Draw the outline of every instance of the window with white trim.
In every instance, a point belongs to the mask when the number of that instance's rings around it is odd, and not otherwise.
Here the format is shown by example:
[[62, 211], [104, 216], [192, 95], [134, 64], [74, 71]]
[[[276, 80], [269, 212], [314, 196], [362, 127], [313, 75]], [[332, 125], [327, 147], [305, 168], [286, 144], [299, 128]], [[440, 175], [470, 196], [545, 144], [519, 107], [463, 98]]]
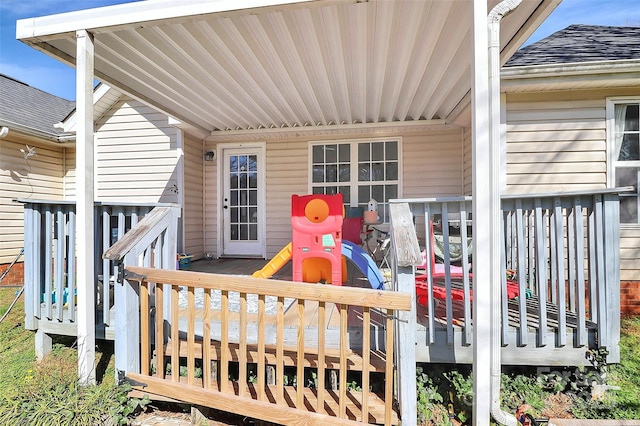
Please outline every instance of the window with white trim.
[[611, 158], [612, 164], [612, 184], [616, 187], [625, 187], [630, 186], [634, 187], [634, 191], [620, 194], [620, 222], [630, 224], [640, 224], [640, 99], [635, 100], [616, 100], [608, 104], [608, 116], [613, 119], [611, 128], [612, 132], [610, 139], [612, 154]]
[[400, 165], [399, 158], [400, 142], [397, 138], [371, 141], [349, 141], [314, 143], [310, 144], [311, 170], [310, 182], [312, 194], [331, 194], [342, 193], [345, 207], [359, 207], [366, 210], [368, 202], [372, 199], [376, 200], [378, 204], [378, 212], [381, 221], [388, 222], [389, 218], [388, 205], [388, 200], [400, 197], [399, 190]]

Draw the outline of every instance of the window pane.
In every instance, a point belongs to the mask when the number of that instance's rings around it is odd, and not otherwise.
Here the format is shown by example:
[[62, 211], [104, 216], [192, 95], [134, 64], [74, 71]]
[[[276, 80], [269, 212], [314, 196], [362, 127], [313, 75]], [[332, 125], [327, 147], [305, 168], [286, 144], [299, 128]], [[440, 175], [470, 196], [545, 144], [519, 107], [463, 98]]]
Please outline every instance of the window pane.
[[238, 187], [238, 180], [239, 182], [238, 174], [236, 173], [230, 173], [230, 180], [229, 185], [231, 189], [239, 188]]
[[249, 158], [248, 170], [253, 172], [257, 171], [257, 156], [255, 155], [251, 155], [247, 158]]
[[638, 192], [638, 182], [640, 170], [640, 167], [618, 167], [616, 170], [616, 186], [620, 187], [627, 186], [633, 186], [637, 194]]
[[350, 151], [351, 149], [350, 144], [340, 144], [339, 147], [339, 162], [350, 162]]
[[326, 168], [326, 182], [337, 182], [337, 166], [335, 165], [327, 165]]
[[250, 191], [249, 192], [249, 204], [253, 205], [257, 205], [257, 192], [256, 190], [252, 190]]
[[316, 187], [312, 188], [312, 193], [315, 194], [323, 194], [324, 192], [324, 188], [320, 187]]
[[383, 202], [386, 201], [384, 194], [384, 186], [382, 185], [373, 185], [371, 188], [371, 192], [372, 198], [379, 202]]
[[359, 143], [358, 146], [358, 160], [359, 162], [368, 161], [370, 160], [370, 144], [368, 143]]
[[370, 165], [367, 163], [359, 163], [358, 166], [358, 181], [362, 182], [366, 182], [371, 180], [370, 177]]
[[253, 241], [255, 241], [258, 239], [257, 226], [258, 225], [252, 224], [250, 225], [249, 226], [249, 239]]
[[325, 161], [327, 163], [336, 163], [337, 161], [337, 145], [333, 144], [334, 145], [326, 145], [325, 152], [326, 156]]
[[350, 187], [348, 186], [341, 186], [340, 188], [339, 186], [339, 191], [343, 196], [343, 204], [348, 205], [350, 205], [351, 200], [350, 195]]
[[257, 223], [257, 208], [255, 207], [249, 207], [249, 222], [254, 224]]
[[246, 191], [240, 191], [240, 203], [242, 206], [247, 205], [248, 197], [248, 192]]
[[324, 170], [324, 166], [320, 165], [318, 166], [313, 166], [312, 179], [313, 183], [319, 183], [324, 182], [325, 178]]
[[371, 144], [372, 156], [372, 160], [375, 161], [382, 161], [385, 159], [384, 156], [384, 142], [377, 142]]
[[398, 198], [398, 196], [397, 185], [389, 185], [385, 186], [385, 195], [386, 197], [385, 201]]
[[398, 180], [398, 164], [395, 162], [391, 162], [386, 164], [386, 167], [385, 180]]
[[618, 161], [627, 161], [640, 160], [639, 134], [625, 134], [623, 139], [618, 158]]
[[237, 206], [238, 204], [239, 199], [238, 195], [238, 191], [237, 190], [235, 191], [231, 191], [230, 193], [230, 197], [231, 199], [230, 204], [233, 206]]
[[323, 163], [324, 161], [324, 146], [320, 145], [316, 145], [312, 147], [312, 162], [315, 163]]
[[389, 142], [385, 142], [385, 160], [389, 161], [390, 160], [398, 160], [398, 145], [397, 141], [387, 141]]
[[249, 174], [249, 187], [252, 188], [257, 188], [257, 181], [258, 179], [257, 174], [256, 172], [252, 172], [250, 173]]
[[639, 104], [633, 104], [631, 105], [627, 105], [626, 115], [625, 120], [625, 132], [630, 131], [639, 131]]
[[339, 167], [339, 177], [338, 175], [339, 182], [349, 182], [351, 178], [350, 177], [350, 165], [348, 164], [340, 164]]
[[620, 199], [620, 223], [638, 223], [638, 197], [636, 196], [629, 197], [621, 196]]
[[370, 187], [368, 186], [359, 186], [358, 189], [358, 205], [365, 205], [368, 203], [371, 198]]
[[384, 163], [377, 162], [379, 163], [373, 163], [371, 167], [371, 173], [372, 177], [371, 180], [374, 181], [383, 181], [384, 179]]
[[240, 173], [239, 187], [245, 189], [243, 188], [248, 188], [248, 177], [246, 173], [242, 173], [241, 175]]

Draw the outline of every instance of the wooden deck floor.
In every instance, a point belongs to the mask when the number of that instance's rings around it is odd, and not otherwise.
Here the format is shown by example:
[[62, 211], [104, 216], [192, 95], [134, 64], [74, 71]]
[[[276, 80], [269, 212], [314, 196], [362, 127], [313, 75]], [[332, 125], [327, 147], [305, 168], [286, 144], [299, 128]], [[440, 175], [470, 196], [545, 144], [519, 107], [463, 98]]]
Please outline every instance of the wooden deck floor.
[[[515, 301], [511, 301], [507, 304], [508, 312], [508, 340], [503, 350], [504, 363], [518, 365], [522, 364], [541, 365], [548, 365], [550, 358], [564, 365], [584, 365], [584, 351], [595, 344], [596, 325], [591, 322], [586, 323], [589, 339], [588, 347], [581, 347], [573, 344], [577, 321], [575, 314], [568, 313], [566, 320], [568, 344], [557, 348], [552, 339], [549, 344], [540, 346], [536, 344], [539, 327], [539, 319], [537, 315], [537, 299], [533, 297], [527, 300], [527, 328], [529, 336], [528, 343], [524, 346], [517, 335], [520, 327], [519, 308]], [[436, 362], [467, 363], [473, 358], [470, 343], [464, 337], [465, 320], [462, 301], [452, 301], [454, 343], [448, 342], [447, 336], [447, 319], [444, 301], [440, 301], [436, 306], [434, 318], [434, 330], [437, 340], [432, 344], [427, 343], [427, 338], [429, 323], [427, 310], [424, 306], [417, 304], [417, 359], [421, 362]], [[269, 261], [262, 259], [219, 259], [217, 260], [201, 260], [192, 263], [189, 270], [203, 272], [238, 275], [250, 275], [255, 271], [260, 269]], [[557, 305], [547, 302], [547, 329], [550, 336], [554, 336], [557, 331]], [[354, 266], [349, 264], [347, 286], [359, 286], [367, 288], [369, 284]], [[274, 279], [292, 280], [291, 263], [288, 263], [274, 275]], [[357, 315], [350, 315], [350, 319], [358, 318]]]

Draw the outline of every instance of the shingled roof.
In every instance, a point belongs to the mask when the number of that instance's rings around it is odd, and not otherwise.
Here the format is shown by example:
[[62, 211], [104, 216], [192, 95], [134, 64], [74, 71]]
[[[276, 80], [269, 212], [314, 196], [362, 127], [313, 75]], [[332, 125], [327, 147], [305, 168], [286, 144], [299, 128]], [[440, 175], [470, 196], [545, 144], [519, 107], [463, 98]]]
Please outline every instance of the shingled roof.
[[577, 63], [635, 59], [640, 59], [640, 27], [618, 27], [574, 24], [539, 41], [517, 51], [505, 65], [507, 67]]
[[75, 108], [75, 102], [64, 99], [30, 86], [13, 78], [0, 74], [0, 124], [10, 127], [12, 123], [54, 136], [60, 135], [62, 131], [53, 127], [62, 120]]

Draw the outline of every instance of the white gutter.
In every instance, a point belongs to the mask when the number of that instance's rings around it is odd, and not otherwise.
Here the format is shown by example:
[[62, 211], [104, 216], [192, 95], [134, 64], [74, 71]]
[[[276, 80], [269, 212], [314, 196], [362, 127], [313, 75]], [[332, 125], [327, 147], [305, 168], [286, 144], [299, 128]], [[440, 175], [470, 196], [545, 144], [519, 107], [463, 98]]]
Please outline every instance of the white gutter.
[[46, 132], [27, 126], [6, 120], [0, 120], [0, 126], [6, 133], [1, 137], [6, 137], [10, 129], [23, 135], [39, 139], [39, 142], [53, 145], [66, 147], [67, 146], [73, 146], [72, 142], [76, 139], [74, 135], [64, 134], [56, 135]]
[[502, 18], [514, 10], [523, 0], [503, 0], [488, 13], [489, 63], [489, 143], [491, 167], [489, 179], [491, 193], [498, 195], [490, 205], [490, 219], [493, 230], [490, 234], [490, 263], [489, 267], [490, 287], [490, 367], [491, 416], [499, 423], [509, 426], [517, 426], [518, 422], [514, 415], [504, 412], [500, 407], [501, 353], [501, 335], [500, 331], [501, 317], [501, 242], [499, 237], [500, 221], [500, 178], [501, 172], [500, 163], [501, 147], [500, 114], [501, 109], [500, 100], [500, 26]]

